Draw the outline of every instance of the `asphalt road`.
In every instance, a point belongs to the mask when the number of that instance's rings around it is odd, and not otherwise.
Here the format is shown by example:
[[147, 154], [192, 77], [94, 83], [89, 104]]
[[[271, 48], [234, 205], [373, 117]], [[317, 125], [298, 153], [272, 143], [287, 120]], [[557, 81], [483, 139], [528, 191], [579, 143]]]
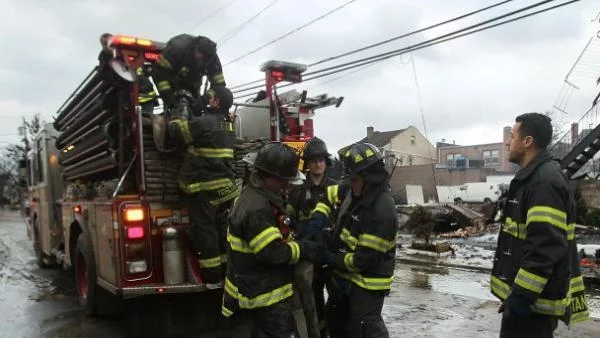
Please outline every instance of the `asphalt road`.
[[[42, 337], [57, 338], [86, 337], [127, 337], [126, 322], [123, 315], [100, 319], [85, 317], [80, 309], [70, 276], [57, 270], [40, 270], [36, 266], [31, 243], [28, 239], [24, 220], [16, 212], [0, 211], [0, 338]], [[402, 264], [397, 267], [394, 288], [385, 302], [384, 315], [391, 337], [498, 337], [500, 318], [496, 311], [499, 305], [487, 291], [488, 276], [484, 273], [448, 268], [434, 268]], [[555, 337], [600, 337], [600, 320], [594, 319], [569, 329], [561, 323]], [[242, 327], [224, 331], [191, 335], [196, 338], [220, 337], [249, 337], [247, 325]], [[156, 316], [148, 317], [149, 322], [155, 320]], [[185, 298], [189, 302], [193, 302], [193, 298]], [[163, 336], [156, 333], [157, 338]], [[144, 336], [151, 338], [152, 334]]]

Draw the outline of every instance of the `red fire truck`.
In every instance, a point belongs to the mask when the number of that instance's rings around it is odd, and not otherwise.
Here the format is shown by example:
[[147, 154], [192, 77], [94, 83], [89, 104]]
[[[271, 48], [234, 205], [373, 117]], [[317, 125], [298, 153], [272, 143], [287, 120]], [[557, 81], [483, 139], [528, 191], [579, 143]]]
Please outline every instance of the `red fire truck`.
[[[155, 62], [164, 44], [146, 39], [115, 35], [108, 44], [113, 54], [91, 72], [58, 110], [53, 123], [46, 124], [35, 140], [27, 161], [30, 203], [29, 228], [40, 267], [59, 265], [73, 272], [81, 304], [88, 315], [101, 315], [117, 301], [131, 304], [140, 299], [160, 299], [175, 294], [200, 295], [201, 316], [195, 322], [196, 329], [202, 330], [221, 325], [232, 325], [220, 317], [221, 290], [209, 290], [205, 287], [185, 231], [189, 222], [186, 210], [181, 206], [177, 178], [180, 157], [178, 153], [159, 150], [153, 136], [156, 131], [156, 119], [161, 116], [159, 107], [153, 116], [144, 116], [138, 104], [138, 86], [136, 82], [136, 70], [145, 62]], [[236, 110], [236, 128], [241, 141], [272, 139], [288, 142], [301, 152], [304, 143], [312, 137], [312, 119], [315, 109], [341, 104], [342, 98], [329, 98], [325, 95], [307, 99], [307, 94], [293, 91], [277, 97], [275, 85], [283, 81], [300, 82], [305, 66], [290, 63], [270, 61], [260, 69], [266, 73], [266, 99], [258, 102], [239, 104]], [[130, 313], [149, 324], [150, 320], [138, 314], [145, 309], [139, 307]], [[287, 132], [278, 126], [287, 121]], [[236, 152], [236, 160], [244, 155]]]

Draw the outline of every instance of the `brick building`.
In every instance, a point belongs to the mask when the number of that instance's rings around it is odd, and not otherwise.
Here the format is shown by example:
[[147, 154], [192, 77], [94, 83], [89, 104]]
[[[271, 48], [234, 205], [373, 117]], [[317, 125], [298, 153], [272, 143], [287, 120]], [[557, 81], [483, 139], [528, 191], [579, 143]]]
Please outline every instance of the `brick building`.
[[471, 145], [465, 146], [450, 144], [442, 142], [438, 142], [436, 146], [436, 151], [438, 168], [443, 169], [481, 168], [490, 169], [497, 172], [504, 173], [512, 173], [516, 172], [517, 167], [508, 161], [508, 150], [503, 141], [510, 136], [511, 127], [503, 127], [502, 141], [497, 143]]

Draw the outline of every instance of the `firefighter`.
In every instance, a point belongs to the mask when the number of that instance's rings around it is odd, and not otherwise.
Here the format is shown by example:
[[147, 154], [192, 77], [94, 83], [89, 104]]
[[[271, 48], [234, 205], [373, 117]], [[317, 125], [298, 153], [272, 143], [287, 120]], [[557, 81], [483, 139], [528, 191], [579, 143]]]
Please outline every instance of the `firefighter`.
[[337, 220], [330, 233], [326, 263], [332, 270], [333, 276], [328, 286], [327, 321], [329, 333], [332, 338], [352, 337], [371, 338], [390, 337], [381, 315], [385, 295], [391, 287], [395, 264], [395, 241], [397, 225], [395, 205], [389, 186], [389, 175], [385, 167], [382, 155], [374, 145], [367, 143], [355, 143], [341, 149], [338, 153], [343, 164], [348, 183], [347, 192], [339, 190], [339, 201], [329, 197], [318, 203], [313, 213], [311, 222], [317, 222], [331, 216], [335, 210]]
[[[336, 181], [329, 177], [327, 169], [331, 164], [330, 154], [324, 141], [315, 137], [306, 143], [303, 153], [303, 168], [307, 178], [302, 185], [292, 187], [288, 201], [288, 210], [298, 238], [311, 238], [319, 235], [320, 229], [311, 229], [309, 225], [310, 215], [319, 200], [326, 198], [327, 187], [337, 185]], [[327, 333], [321, 333], [319, 328], [324, 320], [324, 283], [319, 268], [315, 272], [312, 262], [303, 260], [296, 264], [294, 277], [298, 300], [301, 304], [301, 310], [304, 316], [296, 316], [296, 321], [305, 320], [307, 337], [318, 338]], [[299, 328], [305, 325], [298, 324]]]
[[216, 49], [216, 43], [204, 36], [194, 36], [186, 34], [181, 34], [170, 39], [161, 53], [153, 69], [153, 78], [167, 111], [178, 109], [189, 110], [196, 106], [202, 106], [206, 103], [200, 95], [200, 90], [204, 76], [206, 76], [211, 87], [225, 86], [225, 82], [221, 64]]
[[270, 142], [261, 148], [257, 154], [250, 154], [243, 159], [255, 168], [236, 203], [230, 218], [228, 257], [229, 263], [222, 312], [224, 316], [229, 317], [240, 309], [248, 310], [253, 323], [252, 337], [290, 337], [293, 331], [291, 300], [293, 293], [293, 267], [301, 258], [321, 263], [324, 252], [324, 244], [307, 240], [295, 241], [289, 229], [289, 219], [285, 211], [283, 195], [290, 183], [295, 184], [301, 183], [302, 174], [298, 172], [299, 157], [291, 147], [279, 142]]
[[137, 73], [139, 93], [138, 96], [138, 102], [140, 105], [142, 110], [142, 114], [148, 116], [152, 116], [154, 108], [159, 105], [158, 101], [157, 94], [154, 89], [154, 85], [150, 79], [152, 67], [151, 63], [145, 62], [142, 67], [139, 67], [136, 72]]
[[509, 160], [521, 167], [510, 184], [502, 219], [503, 223], [498, 239], [491, 279], [491, 292], [504, 303], [499, 310], [502, 314], [500, 337], [552, 337], [559, 318], [568, 324], [583, 321], [588, 318], [587, 302], [583, 292], [584, 286], [579, 267], [574, 235], [575, 213], [574, 194], [560, 168], [546, 149], [552, 138], [552, 127], [550, 117], [536, 113], [529, 113], [518, 116], [506, 144], [509, 150]]
[[220, 86], [208, 91], [209, 106], [200, 113], [192, 116], [174, 115], [169, 123], [169, 133], [183, 144], [184, 156], [180, 172], [180, 187], [185, 196], [190, 222], [189, 234], [196, 251], [203, 281], [209, 287], [218, 287], [223, 280], [226, 260], [226, 232], [228, 212], [234, 200], [239, 194], [232, 165], [234, 160], [233, 149], [236, 139], [232, 121], [228, 111], [234, 101], [230, 89]]

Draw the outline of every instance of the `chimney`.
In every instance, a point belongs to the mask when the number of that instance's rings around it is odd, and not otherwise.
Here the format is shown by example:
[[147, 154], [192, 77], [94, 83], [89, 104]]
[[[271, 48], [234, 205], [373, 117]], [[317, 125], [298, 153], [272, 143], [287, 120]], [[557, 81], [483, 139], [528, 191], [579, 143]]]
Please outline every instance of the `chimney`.
[[374, 133], [374, 127], [372, 126], [368, 126], [367, 129], [367, 138], [369, 138], [369, 139], [373, 137]]
[[503, 136], [502, 143], [504, 143], [510, 138], [510, 134], [512, 129], [510, 126], [505, 126], [503, 129]]
[[579, 133], [578, 130], [578, 123], [572, 123], [571, 126], [571, 142], [572, 146], [574, 143], [575, 145], [578, 140]]

